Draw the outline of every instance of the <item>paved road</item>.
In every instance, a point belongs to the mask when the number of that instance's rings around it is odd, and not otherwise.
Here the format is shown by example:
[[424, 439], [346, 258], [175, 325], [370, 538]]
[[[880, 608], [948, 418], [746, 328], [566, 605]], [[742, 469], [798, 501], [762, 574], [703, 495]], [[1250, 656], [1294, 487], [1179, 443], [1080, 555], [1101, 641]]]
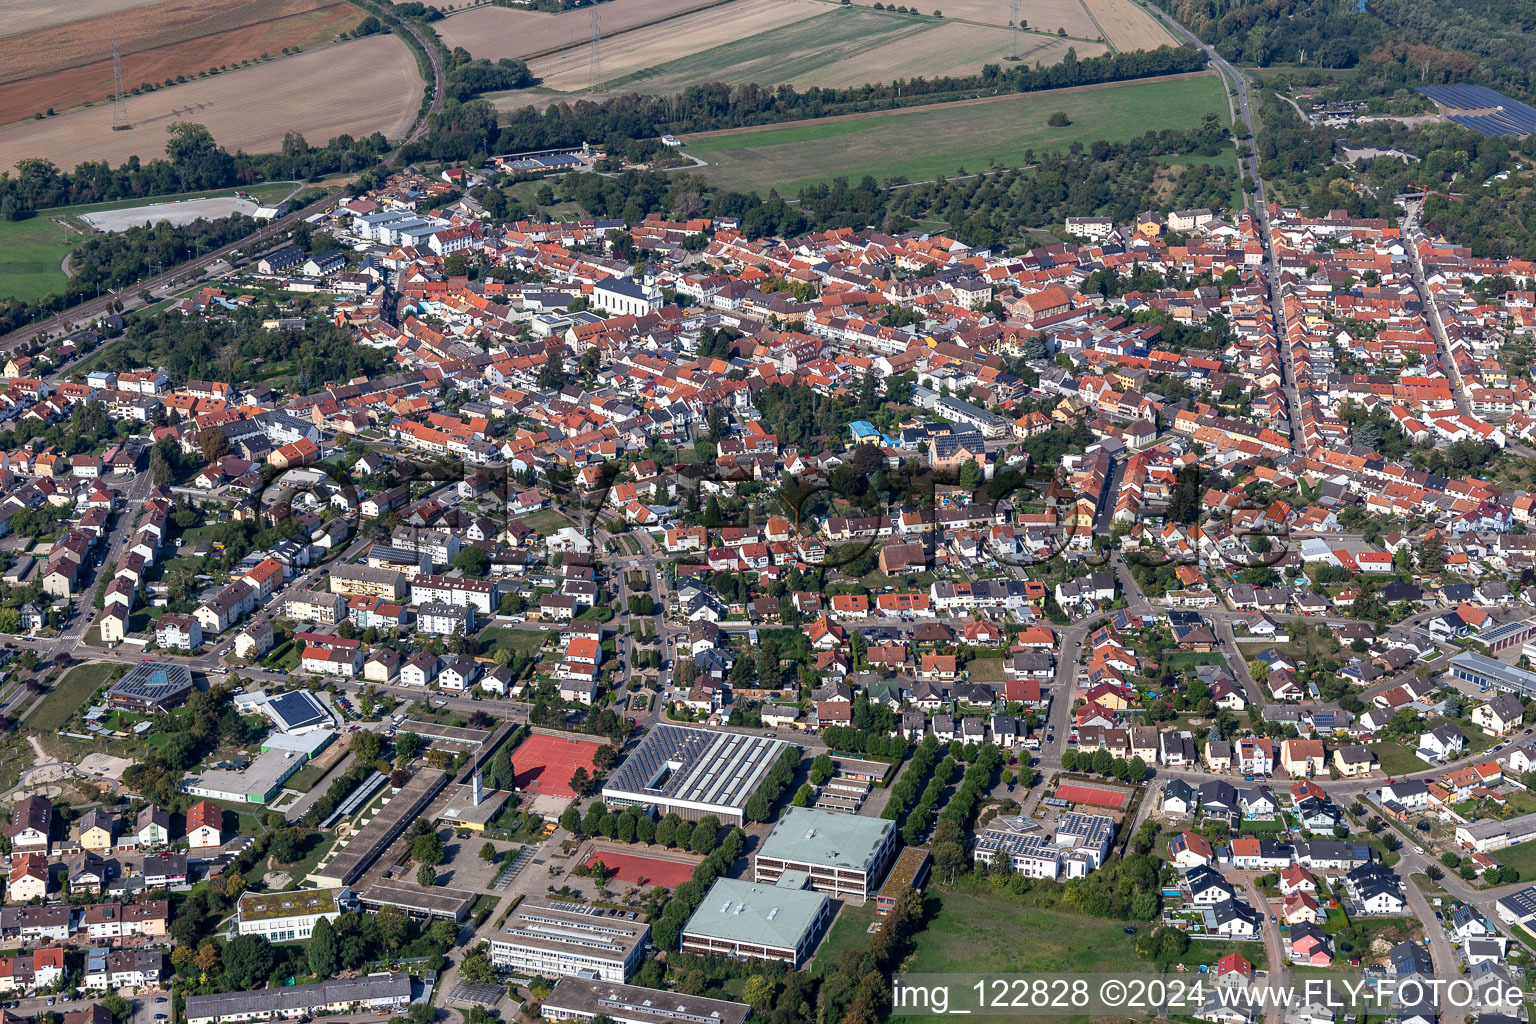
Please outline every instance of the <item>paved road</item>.
[[[1283, 986], [1286, 982], [1289, 960], [1284, 947], [1274, 909], [1256, 886], [1252, 872], [1232, 872], [1227, 876], [1241, 885], [1249, 902], [1260, 914], [1261, 937], [1265, 946], [1269, 987], [1276, 988]], [[1265, 1007], [1265, 1024], [1280, 1024], [1282, 1017], [1282, 1007], [1274, 1005]]]
[[1425, 315], [1437, 345], [1441, 362], [1450, 384], [1456, 409], [1464, 415], [1471, 415], [1471, 406], [1467, 399], [1463, 379], [1449, 344], [1438, 303], [1428, 289], [1418, 245], [1424, 237], [1417, 224], [1422, 212], [1423, 200], [1406, 202], [1406, 212], [1401, 222], [1401, 227], [1411, 260], [1413, 281], [1425, 310]]

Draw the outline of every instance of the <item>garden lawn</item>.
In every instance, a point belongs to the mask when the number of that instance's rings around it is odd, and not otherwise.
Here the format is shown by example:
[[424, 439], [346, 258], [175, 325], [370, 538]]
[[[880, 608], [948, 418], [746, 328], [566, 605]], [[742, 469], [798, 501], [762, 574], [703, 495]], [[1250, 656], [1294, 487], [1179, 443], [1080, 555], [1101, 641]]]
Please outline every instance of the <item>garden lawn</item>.
[[539, 649], [550, 635], [538, 630], [498, 627], [489, 627], [480, 634], [478, 638], [485, 653], [490, 656], [497, 650], [505, 648], [518, 653], [531, 654]]
[[1004, 682], [1004, 662], [1003, 658], [985, 657], [979, 657], [971, 660], [966, 666], [967, 677], [972, 681], [981, 682]]
[[1536, 842], [1526, 842], [1494, 851], [1490, 855], [1507, 867], [1512, 867], [1519, 871], [1522, 881], [1536, 879]]
[[1417, 757], [1414, 753], [1401, 744], [1394, 741], [1385, 741], [1374, 744], [1370, 747], [1380, 762], [1381, 770], [1389, 776], [1403, 775], [1428, 770], [1431, 766]]
[[1226, 666], [1226, 659], [1220, 652], [1211, 652], [1185, 651], [1173, 654], [1168, 657], [1165, 668], [1175, 671], [1202, 665]]
[[110, 677], [113, 665], [101, 662], [93, 662], [77, 666], [64, 676], [26, 719], [27, 726], [46, 732], [59, 732], [75, 713], [80, 711], [94, 692]]
[[516, 520], [544, 536], [548, 537], [565, 527], [574, 525], [570, 519], [555, 509], [547, 508], [535, 512]]

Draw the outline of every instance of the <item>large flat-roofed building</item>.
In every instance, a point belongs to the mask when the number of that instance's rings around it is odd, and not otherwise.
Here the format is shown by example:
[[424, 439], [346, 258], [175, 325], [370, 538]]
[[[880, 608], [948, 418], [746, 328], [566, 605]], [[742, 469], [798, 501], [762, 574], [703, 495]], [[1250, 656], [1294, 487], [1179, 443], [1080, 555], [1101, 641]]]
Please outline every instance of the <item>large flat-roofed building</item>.
[[240, 803], [267, 804], [277, 796], [284, 782], [307, 762], [308, 757], [302, 752], [274, 747], [259, 755], [245, 769], [233, 770], [218, 769], [187, 777], [181, 783], [181, 790], [195, 796]]
[[898, 845], [894, 821], [793, 806], [787, 810], [753, 859], [754, 881], [773, 885], [785, 871], [804, 872], [809, 878], [811, 887], [840, 899], [864, 903], [876, 889]]
[[663, 724], [654, 727], [605, 784], [601, 794], [609, 805], [653, 807], [660, 813], [676, 812], [686, 820], [697, 820], [712, 813], [727, 825], [744, 825], [744, 806], [760, 786], [766, 773], [789, 746], [783, 740]]
[[1536, 839], [1536, 812], [1503, 820], [1491, 819], [1478, 819], [1457, 826], [1455, 835], [1458, 842], [1472, 850], [1485, 853]]
[[1496, 906], [1496, 913], [1506, 924], [1526, 926], [1536, 921], [1536, 886], [1529, 886], [1498, 899]]
[[411, 917], [427, 920], [450, 920], [460, 924], [467, 919], [470, 906], [476, 896], [475, 892], [441, 886], [423, 886], [403, 880], [393, 880], [386, 883], [372, 883], [359, 893], [362, 906], [368, 911], [377, 911], [387, 906], [399, 909]]
[[192, 670], [181, 664], [146, 661], [134, 666], [110, 688], [106, 697], [112, 707], [133, 712], [150, 713], [164, 711], [183, 704], [193, 690]]
[[240, 898], [237, 908], [238, 934], [243, 935], [259, 935], [272, 942], [307, 940], [312, 934], [315, 925], [321, 918], [333, 921], [343, 912], [355, 910], [358, 904], [349, 888], [332, 888], [297, 890], [273, 893], [247, 893]]
[[250, 991], [187, 996], [184, 1005], [186, 1024], [235, 1024], [249, 1021], [296, 1018], [317, 1013], [340, 1013], [360, 1010], [384, 1013], [405, 1008], [411, 1002], [412, 980], [408, 974], [396, 973], [326, 981], [316, 984], [291, 986]]
[[329, 589], [331, 593], [380, 597], [389, 601], [400, 601], [408, 592], [409, 587], [406, 575], [392, 569], [378, 568], [357, 564], [335, 565], [329, 572]]
[[398, 731], [414, 733], [424, 738], [429, 745], [448, 744], [456, 747], [477, 750], [494, 735], [493, 730], [483, 730], [412, 719], [408, 719], [398, 724]]
[[542, 1004], [541, 1015], [548, 1020], [589, 1022], [601, 1015], [617, 1024], [743, 1024], [752, 1013], [747, 1004], [669, 991], [568, 976], [559, 979]]
[[813, 952], [832, 919], [834, 903], [823, 893], [801, 888], [808, 880], [803, 873], [785, 872], [773, 886], [729, 878], [718, 878], [682, 931], [683, 952], [735, 956], [751, 959], [780, 960], [797, 969]]
[[333, 719], [327, 707], [308, 690], [297, 690], [269, 697], [261, 710], [270, 717], [282, 733], [299, 733], [317, 728], [332, 726]]
[[501, 968], [545, 977], [592, 976], [606, 982], [622, 982], [641, 964], [650, 928], [636, 913], [615, 911], [596, 906], [541, 899], [527, 899], [518, 906], [502, 932], [490, 941], [491, 962]]
[[1536, 674], [1474, 652], [1461, 652], [1450, 659], [1449, 672], [1455, 678], [1496, 689], [1536, 698]]
[[449, 777], [447, 772], [437, 769], [425, 768], [420, 770], [381, 806], [373, 818], [348, 840], [332, 858], [306, 877], [318, 886], [348, 886], [361, 875], [401, 832], [409, 821], [413, 820], [442, 789]]

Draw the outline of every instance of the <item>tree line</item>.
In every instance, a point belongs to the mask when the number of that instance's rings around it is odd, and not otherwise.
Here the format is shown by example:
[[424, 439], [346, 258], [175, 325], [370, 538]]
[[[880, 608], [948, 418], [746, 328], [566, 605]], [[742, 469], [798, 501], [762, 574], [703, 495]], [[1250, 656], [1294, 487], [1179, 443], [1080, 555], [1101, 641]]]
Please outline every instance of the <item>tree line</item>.
[[[1235, 167], [1224, 163], [1180, 163], [1180, 157], [1216, 155], [1227, 144], [1228, 132], [1213, 112], [1194, 129], [1150, 131], [1126, 142], [1073, 143], [1066, 152], [1025, 152], [1026, 167], [988, 170], [929, 182], [909, 185], [899, 177], [880, 182], [868, 174], [855, 183], [844, 177], [803, 189], [796, 204], [780, 196], [715, 190], [703, 177], [632, 171], [617, 175], [574, 172], [561, 179], [559, 195], [580, 205], [589, 215], [638, 221], [651, 212], [679, 218], [705, 216], [737, 218], [745, 235], [793, 237], [811, 231], [847, 226], [900, 232], [923, 222], [942, 221], [959, 240], [975, 246], [998, 246], [1018, 237], [1027, 229], [1059, 225], [1066, 215], [1104, 215], [1126, 222], [1148, 207], [1225, 208], [1237, 184]], [[817, 433], [838, 432], [837, 410], [828, 410]]]
[[40, 209], [240, 186], [265, 181], [301, 180], [327, 174], [357, 171], [375, 164], [389, 150], [389, 143], [380, 132], [361, 138], [340, 134], [321, 147], [310, 146], [300, 133], [289, 132], [279, 152], [263, 154], [229, 153], [217, 144], [205, 125], [179, 121], [169, 126], [164, 156], [145, 160], [135, 155], [116, 168], [103, 161], [81, 161], [73, 171], [64, 171], [47, 159], [33, 158], [18, 160], [15, 171], [0, 172], [0, 217], [15, 221]]

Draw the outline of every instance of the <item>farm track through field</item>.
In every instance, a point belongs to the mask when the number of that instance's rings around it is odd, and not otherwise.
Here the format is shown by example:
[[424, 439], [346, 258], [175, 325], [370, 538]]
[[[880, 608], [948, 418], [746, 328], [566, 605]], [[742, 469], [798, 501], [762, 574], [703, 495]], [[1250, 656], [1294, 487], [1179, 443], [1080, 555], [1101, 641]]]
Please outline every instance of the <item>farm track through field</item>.
[[1099, 36], [1109, 48], [1112, 53], [1118, 53], [1119, 49], [1099, 21], [1085, 0], [1079, 0], [1085, 13], [1098, 31]]
[[866, 120], [891, 116], [1004, 102], [1026, 96], [1062, 95], [1110, 89], [1138, 84], [1179, 81], [1208, 76], [1211, 71], [1198, 71], [1176, 74], [1060, 88], [1029, 93], [1010, 93], [932, 104], [908, 106], [825, 117], [684, 134], [678, 137], [684, 141], [775, 131], [804, 126]]
[[[667, 15], [646, 23], [620, 27], [612, 31], [604, 31], [600, 37], [603, 42], [646, 28], [685, 17], [703, 11], [730, 3], [735, 0], [712, 0], [706, 3]], [[555, 46], [527, 54], [525, 59], [531, 59], [553, 55], [573, 48], [590, 46], [590, 39]]]
[[[447, 47], [463, 46], [474, 56], [495, 59], [506, 57], [531, 59], [590, 45], [590, 8], [552, 14], [505, 7], [481, 6], [450, 15], [432, 26]], [[731, 0], [605, 0], [598, 12], [602, 22], [602, 39], [606, 40], [639, 29], [701, 11]]]

